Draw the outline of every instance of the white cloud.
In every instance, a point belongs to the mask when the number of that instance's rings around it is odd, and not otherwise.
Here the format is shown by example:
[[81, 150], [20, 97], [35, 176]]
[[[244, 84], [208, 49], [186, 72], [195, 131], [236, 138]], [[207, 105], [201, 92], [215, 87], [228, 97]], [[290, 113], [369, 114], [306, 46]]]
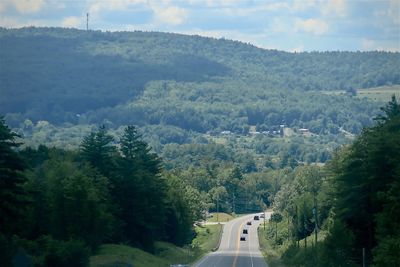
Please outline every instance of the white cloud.
[[292, 27], [287, 19], [278, 17], [274, 17], [276, 18], [273, 18], [271, 24], [269, 28], [270, 31], [278, 33], [288, 33], [292, 31]]
[[391, 43], [378, 40], [366, 39], [362, 39], [361, 44], [362, 50], [367, 51], [373, 51], [377, 50], [379, 51], [383, 51], [400, 52], [400, 45], [397, 41], [397, 43]]
[[395, 24], [400, 25], [400, 1], [398, 0], [391, 0], [390, 2], [390, 6], [388, 12], [389, 17], [390, 17]]
[[74, 16], [70, 16], [72, 17], [65, 17], [67, 18], [63, 19], [62, 24], [61, 22], [62, 27], [73, 28], [77, 28], [80, 24], [81, 26], [83, 18]]
[[317, 0], [294, 0], [291, 8], [293, 9], [291, 10], [295, 12], [302, 11], [312, 8], [318, 7], [319, 3], [319, 1]]
[[2, 13], [6, 8], [6, 2], [1, 2], [0, 0], [0, 13]]
[[345, 17], [347, 13], [347, 4], [346, 0], [329, 0], [325, 2], [321, 2], [321, 13], [326, 16], [331, 15], [336, 15], [340, 17]]
[[238, 0], [188, 0], [188, 3], [192, 5], [206, 6], [209, 7], [217, 7], [230, 6], [234, 5], [238, 3]]
[[148, 1], [144, 0], [96, 0], [92, 2], [91, 3], [88, 9], [90, 14], [96, 15], [102, 11], [105, 10], [125, 10], [132, 6], [141, 5], [147, 5]]
[[12, 2], [15, 7], [19, 13], [34, 13], [38, 11], [42, 8], [44, 4], [44, 0], [12, 0]]
[[[37, 27], [52, 26], [48, 21], [44, 20], [27, 20], [29, 21], [22, 20], [18, 19], [20, 18], [14, 17], [4, 16], [0, 16], [0, 27], [11, 28], [17, 28], [35, 26]], [[52, 25], [55, 26], [57, 25]]]
[[164, 23], [172, 25], [179, 25], [183, 23], [187, 20], [188, 16], [188, 14], [186, 10], [182, 8], [173, 6], [169, 7], [163, 7], [153, 6], [153, 10], [155, 18], [156, 23]]
[[247, 6], [223, 7], [223, 6], [217, 10], [224, 15], [235, 16], [235, 17], [239, 16], [243, 17], [250, 16], [257, 13], [259, 14], [265, 12], [276, 12], [284, 9], [288, 9], [290, 8], [288, 4], [284, 2], [267, 3], [259, 2], [261, 3]]
[[329, 25], [324, 21], [320, 19], [309, 19], [303, 20], [299, 19], [295, 21], [295, 30], [298, 31], [302, 31], [310, 33], [317, 35], [321, 35], [325, 33], [329, 30]]

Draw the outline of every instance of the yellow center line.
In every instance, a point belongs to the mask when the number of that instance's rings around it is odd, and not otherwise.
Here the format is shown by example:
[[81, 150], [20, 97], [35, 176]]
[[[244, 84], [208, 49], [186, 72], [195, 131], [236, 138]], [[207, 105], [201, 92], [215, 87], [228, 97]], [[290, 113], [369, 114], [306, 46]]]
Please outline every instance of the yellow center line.
[[236, 264], [239, 253], [240, 247], [240, 243], [241, 229], [242, 229], [244, 224], [246, 223], [244, 221], [240, 226], [239, 228], [237, 242], [236, 246], [237, 246], [236, 250], [236, 254], [234, 259], [232, 267], [236, 267]]

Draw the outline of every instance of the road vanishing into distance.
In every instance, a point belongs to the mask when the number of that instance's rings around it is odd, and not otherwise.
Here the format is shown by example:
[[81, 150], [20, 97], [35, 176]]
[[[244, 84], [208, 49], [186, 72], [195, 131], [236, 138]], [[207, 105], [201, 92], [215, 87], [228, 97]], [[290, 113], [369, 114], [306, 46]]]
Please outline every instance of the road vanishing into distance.
[[[257, 220], [253, 219], [255, 215], [259, 215], [262, 213], [256, 213], [258, 214], [245, 215], [228, 222], [224, 225], [223, 232], [219, 249], [215, 252], [210, 253], [193, 265], [193, 267], [268, 267], [259, 249], [259, 243], [257, 230], [258, 226], [262, 227], [263, 219]], [[270, 217], [271, 212], [265, 212], [266, 218]], [[245, 236], [246, 240], [241, 242], [240, 238], [241, 236]], [[248, 229], [248, 234], [243, 234], [243, 229]], [[247, 221], [251, 221], [252, 225], [247, 225]]]

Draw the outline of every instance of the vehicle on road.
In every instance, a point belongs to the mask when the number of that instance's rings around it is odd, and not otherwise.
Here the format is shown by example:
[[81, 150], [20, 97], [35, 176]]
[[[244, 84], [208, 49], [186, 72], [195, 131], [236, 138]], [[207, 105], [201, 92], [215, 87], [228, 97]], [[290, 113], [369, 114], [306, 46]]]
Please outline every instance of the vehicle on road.
[[258, 215], [256, 215], [255, 217], [254, 215], [254, 220], [259, 220], [260, 219]]
[[252, 225], [252, 223], [253, 222], [249, 221], [245, 224], [250, 225]]
[[242, 233], [244, 234], [248, 234], [248, 229], [243, 229]]
[[265, 216], [266, 215], [262, 214], [261, 213], [260, 218], [265, 218]]
[[246, 237], [243, 235], [240, 236], [240, 241], [246, 241]]

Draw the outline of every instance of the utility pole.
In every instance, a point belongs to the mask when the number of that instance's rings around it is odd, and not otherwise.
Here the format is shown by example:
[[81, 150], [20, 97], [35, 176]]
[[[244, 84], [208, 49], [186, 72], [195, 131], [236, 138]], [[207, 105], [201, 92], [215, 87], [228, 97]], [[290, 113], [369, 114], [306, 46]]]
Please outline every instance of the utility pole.
[[[265, 214], [265, 209], [267, 208], [264, 206], [264, 222], [263, 222], [263, 227], [265, 232], [265, 227], [266, 227], [266, 216], [265, 215], [267, 215]], [[265, 204], [264, 204], [265, 205]]]
[[365, 263], [365, 248], [362, 248], [362, 257], [363, 265], [361, 266], [365, 267], [366, 266]]
[[85, 14], [87, 15], [87, 20], [86, 23], [87, 21], [86, 25], [86, 29], [88, 32], [89, 28], [89, 13]]
[[232, 212], [235, 213], [235, 196], [233, 191], [232, 194]]
[[219, 194], [217, 197], [217, 221], [219, 225]]

